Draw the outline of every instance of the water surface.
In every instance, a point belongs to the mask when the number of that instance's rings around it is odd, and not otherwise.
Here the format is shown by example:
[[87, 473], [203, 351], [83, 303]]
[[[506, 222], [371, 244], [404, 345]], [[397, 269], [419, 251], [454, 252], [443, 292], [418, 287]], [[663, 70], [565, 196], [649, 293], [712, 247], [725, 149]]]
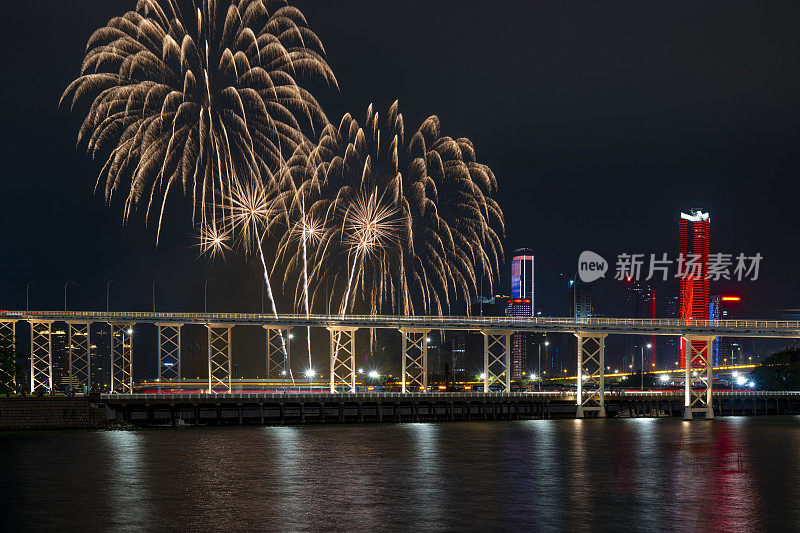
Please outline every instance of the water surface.
[[289, 531], [450, 530], [670, 530], [763, 531], [800, 530], [800, 417], [740, 417], [686, 423], [677, 419], [569, 420], [352, 425], [318, 425], [299, 427], [197, 428], [126, 431], [0, 433], [0, 469], [5, 483], [0, 505], [0, 523], [4, 530], [112, 530], [116, 531], [225, 529]]

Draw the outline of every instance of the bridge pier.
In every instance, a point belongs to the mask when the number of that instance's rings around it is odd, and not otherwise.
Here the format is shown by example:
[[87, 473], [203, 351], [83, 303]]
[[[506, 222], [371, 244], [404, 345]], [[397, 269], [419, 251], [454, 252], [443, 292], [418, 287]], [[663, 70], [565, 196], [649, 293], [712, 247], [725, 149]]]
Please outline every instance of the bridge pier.
[[347, 392], [356, 393], [355, 335], [358, 327], [348, 327], [334, 326], [326, 328], [330, 331], [330, 392], [335, 394], [340, 386]]
[[232, 352], [231, 334], [234, 325], [228, 324], [207, 324], [208, 334], [208, 357], [209, 379], [209, 392], [214, 393], [218, 392], [225, 393], [231, 393], [231, 374]]
[[430, 329], [401, 328], [400, 331], [402, 335], [402, 355], [403, 359], [402, 378], [402, 393], [406, 393], [412, 388], [417, 387], [423, 391], [427, 391], [428, 385], [428, 362], [427, 339]]
[[[0, 320], [0, 347], [10, 350], [16, 354], [16, 321], [12, 320]], [[16, 389], [16, 370], [15, 365], [8, 368], [0, 368], [0, 388], [10, 391]]]
[[73, 385], [77, 383], [78, 387], [88, 392], [91, 391], [91, 338], [90, 329], [91, 323], [83, 321], [67, 321], [68, 331], [68, 383], [69, 391], [73, 392]]
[[586, 412], [595, 411], [598, 417], [605, 417], [604, 373], [605, 369], [604, 358], [604, 342], [607, 335], [603, 333], [575, 332], [578, 342], [577, 376], [576, 417], [583, 418]]
[[177, 323], [171, 324], [157, 324], [158, 332], [158, 391], [161, 392], [163, 381], [181, 382], [181, 328], [183, 324]]
[[502, 384], [504, 392], [510, 392], [510, 336], [515, 332], [511, 330], [484, 330], [482, 333], [484, 337], [484, 393], [489, 392], [492, 384], [498, 382]]
[[263, 325], [266, 335], [267, 379], [283, 379], [288, 371], [288, 362], [290, 359], [290, 351], [291, 343], [285, 342], [292, 328], [291, 326], [285, 326]]
[[[683, 335], [687, 352], [685, 371], [684, 420], [692, 420], [695, 413], [702, 413], [707, 420], [714, 419], [713, 402], [713, 371], [711, 362], [712, 350], [712, 344], [717, 335]], [[693, 388], [694, 371], [698, 373], [699, 382], [703, 384], [703, 388], [697, 391]]]
[[30, 326], [30, 391], [32, 395], [41, 390], [46, 393], [52, 392], [52, 335], [51, 331], [53, 321], [43, 321], [29, 320]]
[[133, 326], [133, 323], [119, 323], [109, 322], [110, 327], [111, 363], [111, 377], [110, 389], [111, 393], [131, 394], [133, 391], [133, 386], [132, 365], [133, 361], [132, 346], [132, 334], [127, 334], [127, 330]]

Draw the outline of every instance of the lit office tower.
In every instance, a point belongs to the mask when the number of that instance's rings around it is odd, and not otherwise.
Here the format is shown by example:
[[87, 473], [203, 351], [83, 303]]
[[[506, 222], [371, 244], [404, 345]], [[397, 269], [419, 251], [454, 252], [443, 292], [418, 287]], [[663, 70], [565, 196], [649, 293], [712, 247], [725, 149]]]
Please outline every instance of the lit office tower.
[[[742, 350], [744, 346], [744, 339], [736, 337], [725, 337], [717, 336], [712, 343], [713, 361], [713, 366], [718, 366], [724, 364], [742, 364]], [[709, 309], [709, 320], [730, 320], [740, 318], [738, 308], [741, 303], [741, 296], [728, 294], [726, 295], [715, 295], [710, 298]]]
[[[707, 320], [709, 316], [709, 281], [706, 277], [708, 264], [710, 221], [709, 214], [697, 208], [692, 208], [689, 214], [681, 213], [679, 221], [679, 257], [682, 262], [679, 281], [679, 316], [682, 320], [701, 319]], [[681, 339], [681, 367], [686, 367], [686, 351], [685, 341]], [[697, 349], [702, 349], [702, 342], [697, 342]]]
[[532, 250], [525, 248], [521, 248], [514, 251], [511, 267], [511, 298], [528, 298], [531, 302], [531, 309], [530, 316], [533, 316], [534, 300], [534, 258]]
[[[534, 315], [534, 258], [532, 250], [525, 248], [514, 250], [511, 265], [511, 296], [509, 300], [508, 315], [515, 317], [530, 317]], [[527, 365], [527, 350], [529, 342], [529, 336], [525, 333], [514, 333], [511, 337], [511, 379], [522, 379], [526, 375]]]
[[[511, 379], [524, 379], [527, 368], [527, 352], [529, 341], [529, 334], [522, 332], [512, 333], [510, 340], [511, 344]], [[513, 317], [528, 317], [532, 316], [532, 301], [528, 298], [509, 298], [508, 302], [507, 315]]]

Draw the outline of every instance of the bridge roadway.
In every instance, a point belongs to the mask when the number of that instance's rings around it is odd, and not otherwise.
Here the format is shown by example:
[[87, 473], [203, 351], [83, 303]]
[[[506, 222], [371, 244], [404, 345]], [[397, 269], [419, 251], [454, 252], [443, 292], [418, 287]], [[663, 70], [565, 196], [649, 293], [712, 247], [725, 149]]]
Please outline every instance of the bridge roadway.
[[800, 338], [800, 321], [752, 320], [703, 320], [611, 318], [444, 316], [366, 315], [282, 314], [222, 313], [107, 312], [99, 311], [14, 311], [2, 310], [0, 320], [55, 321], [84, 321], [114, 323], [187, 324], [201, 325], [220, 324], [240, 326], [314, 327], [335, 328], [343, 327], [387, 329], [415, 328], [437, 330], [463, 330], [480, 331], [488, 329], [512, 330], [516, 332], [565, 333], [587, 332], [608, 334], [663, 335], [701, 335], [794, 338]]
[[[513, 393], [368, 393], [344, 394], [287, 392], [283, 393], [176, 394], [109, 394], [93, 395], [96, 404], [105, 406], [108, 418], [122, 420], [133, 425], [241, 425], [429, 421], [570, 418], [578, 416], [575, 394], [567, 392]], [[800, 392], [738, 391], [717, 391], [713, 400], [713, 408], [715, 416], [770, 414], [800, 414]], [[625, 391], [605, 394], [606, 417], [657, 417], [680, 416], [684, 414], [683, 391]]]

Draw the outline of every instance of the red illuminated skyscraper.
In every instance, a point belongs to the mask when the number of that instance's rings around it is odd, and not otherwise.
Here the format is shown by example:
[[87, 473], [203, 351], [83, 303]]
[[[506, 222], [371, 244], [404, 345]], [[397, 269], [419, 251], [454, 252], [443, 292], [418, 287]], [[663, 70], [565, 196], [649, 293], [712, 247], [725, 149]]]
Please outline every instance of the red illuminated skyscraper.
[[[678, 313], [681, 320], [702, 319], [707, 320], [709, 316], [709, 281], [707, 277], [709, 247], [710, 219], [709, 214], [697, 208], [692, 208], [689, 214], [681, 213], [679, 221], [679, 258], [680, 263], [679, 294], [679, 305]], [[686, 361], [686, 345], [681, 339], [681, 367], [685, 369]], [[697, 349], [702, 348], [702, 343], [698, 343]]]

